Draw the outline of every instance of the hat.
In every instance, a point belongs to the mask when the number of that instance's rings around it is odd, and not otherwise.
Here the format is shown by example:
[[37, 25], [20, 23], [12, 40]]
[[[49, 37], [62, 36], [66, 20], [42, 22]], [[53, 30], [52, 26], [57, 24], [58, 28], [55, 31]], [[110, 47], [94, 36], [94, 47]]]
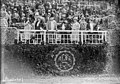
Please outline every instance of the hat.
[[54, 17], [50, 17], [50, 20], [54, 20]]
[[51, 13], [48, 13], [48, 15], [51, 15]]
[[73, 17], [70, 15], [67, 17], [70, 19]]
[[62, 14], [62, 17], [66, 17], [66, 15], [64, 14]]
[[39, 12], [37, 12], [36, 11], [35, 16], [39, 16]]
[[5, 4], [2, 4], [2, 7], [5, 7]]
[[49, 13], [52, 11], [49, 9], [48, 12]]
[[40, 16], [38, 16], [37, 19], [42, 19], [42, 17]]
[[22, 12], [22, 16], [25, 16], [24, 12], [23, 14]]
[[66, 20], [63, 22], [68, 23], [68, 21]]
[[78, 17], [75, 17], [72, 19], [77, 20], [78, 20]]

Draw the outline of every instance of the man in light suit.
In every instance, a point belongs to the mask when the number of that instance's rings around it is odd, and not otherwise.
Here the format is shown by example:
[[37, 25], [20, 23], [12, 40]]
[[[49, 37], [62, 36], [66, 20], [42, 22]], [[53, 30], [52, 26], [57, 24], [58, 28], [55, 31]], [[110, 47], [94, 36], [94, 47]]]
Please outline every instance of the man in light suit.
[[46, 29], [49, 30], [57, 30], [57, 23], [54, 19], [54, 17], [51, 17], [50, 20], [47, 21], [46, 25]]

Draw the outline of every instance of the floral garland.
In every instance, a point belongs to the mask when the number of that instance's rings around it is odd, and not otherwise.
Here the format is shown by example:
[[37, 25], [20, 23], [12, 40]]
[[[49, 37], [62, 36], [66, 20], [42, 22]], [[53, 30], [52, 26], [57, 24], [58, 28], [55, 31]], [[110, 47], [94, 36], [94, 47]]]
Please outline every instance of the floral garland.
[[[105, 47], [107, 47], [107, 44], [105, 43], [102, 45], [78, 45], [74, 44], [72, 45], [68, 45], [63, 47], [63, 45], [38, 45], [22, 44], [6, 45], [6, 49], [13, 53], [14, 57], [21, 60], [24, 60], [25, 63], [28, 63], [33, 70], [36, 74], [49, 75], [49, 74], [56, 75], [74, 75], [84, 73], [102, 73], [102, 72], [104, 69], [106, 62], [106, 53]], [[63, 49], [63, 50], [66, 49], [66, 48], [72, 52], [73, 53], [74, 53], [76, 61], [75, 64], [74, 69], [68, 72], [62, 73], [56, 69], [54, 62], [54, 58], [53, 55], [55, 56], [56, 53]]]

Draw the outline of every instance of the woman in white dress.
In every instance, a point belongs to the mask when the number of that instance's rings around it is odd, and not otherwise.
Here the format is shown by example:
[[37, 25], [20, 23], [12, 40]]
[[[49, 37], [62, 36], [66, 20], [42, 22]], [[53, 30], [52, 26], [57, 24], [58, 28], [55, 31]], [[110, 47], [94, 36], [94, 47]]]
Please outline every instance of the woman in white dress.
[[79, 17], [74, 17], [74, 23], [72, 25], [72, 42], [75, 41], [76, 43], [79, 42], [79, 34], [78, 30], [80, 30], [80, 25], [78, 21], [77, 22], [78, 18]]
[[30, 23], [30, 18], [28, 18], [28, 19], [24, 26], [24, 30], [25, 30], [24, 34], [25, 38], [25, 43], [28, 39], [29, 41], [31, 37], [31, 32], [30, 31], [33, 27], [31, 21]]

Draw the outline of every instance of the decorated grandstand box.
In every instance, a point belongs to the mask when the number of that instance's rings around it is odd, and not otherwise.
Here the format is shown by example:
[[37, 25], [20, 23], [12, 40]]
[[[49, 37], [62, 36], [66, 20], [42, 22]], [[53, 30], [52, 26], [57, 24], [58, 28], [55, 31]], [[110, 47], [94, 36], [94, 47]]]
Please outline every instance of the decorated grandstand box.
[[[16, 31], [18, 33], [15, 36], [14, 42], [11, 43], [9, 38], [6, 44], [6, 49], [13, 53], [13, 55], [14, 57], [24, 61], [25, 63], [29, 64], [31, 68], [35, 74], [39, 74], [50, 75], [48, 74], [57, 75], [79, 75], [83, 73], [90, 73], [88, 74], [95, 73], [103, 73], [103, 72], [105, 69], [107, 54], [107, 31], [86, 31], [82, 30], [78, 31], [66, 30], [53, 31], [39, 30], [24, 30], [20, 29]], [[10, 39], [10, 33], [7, 33], [7, 35]]]

